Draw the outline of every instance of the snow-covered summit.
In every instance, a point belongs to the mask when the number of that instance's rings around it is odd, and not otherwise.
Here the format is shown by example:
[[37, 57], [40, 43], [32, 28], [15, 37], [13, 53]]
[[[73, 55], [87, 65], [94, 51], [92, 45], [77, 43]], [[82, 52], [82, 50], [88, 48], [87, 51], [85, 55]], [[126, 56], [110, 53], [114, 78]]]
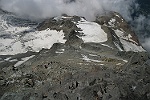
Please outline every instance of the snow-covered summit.
[[[39, 51], [43, 48], [45, 48], [50, 49], [54, 43], [69, 43], [65, 41], [70, 41], [70, 38], [73, 34], [79, 41], [79, 39], [83, 42], [79, 44], [81, 45], [83, 43], [98, 43], [106, 46], [112, 49], [117, 49], [121, 51], [133, 51], [138, 52], [145, 51], [139, 43], [137, 38], [136, 36], [130, 28], [128, 29], [127, 23], [125, 21], [119, 14], [115, 13], [111, 14], [113, 15], [98, 17], [95, 22], [91, 22], [86, 20], [85, 18], [77, 16], [68, 16], [66, 15], [49, 19], [39, 24], [31, 22], [26, 20], [20, 19], [12, 15], [1, 14], [0, 17], [0, 55], [11, 55], [19, 53], [24, 53], [28, 51], [38, 52]], [[38, 25], [37, 28], [36, 27], [35, 29], [36, 25]]]
[[[110, 12], [110, 14], [103, 16], [97, 17], [95, 22], [91, 22], [86, 20], [85, 18], [77, 16], [67, 16], [67, 15], [59, 17], [56, 17], [52, 19], [46, 21], [42, 23], [38, 27], [39, 30], [44, 30], [47, 28], [59, 30], [63, 30], [64, 33], [65, 31], [65, 38], [68, 39], [70, 33], [71, 35], [73, 34], [79, 38], [83, 40], [84, 43], [98, 43], [104, 45], [108, 47], [114, 47], [111, 49], [117, 49], [120, 51], [129, 51], [140, 52], [145, 51], [139, 42], [137, 36], [127, 23], [122, 17], [121, 15], [115, 12]], [[74, 32], [72, 34], [72, 31], [76, 31]]]

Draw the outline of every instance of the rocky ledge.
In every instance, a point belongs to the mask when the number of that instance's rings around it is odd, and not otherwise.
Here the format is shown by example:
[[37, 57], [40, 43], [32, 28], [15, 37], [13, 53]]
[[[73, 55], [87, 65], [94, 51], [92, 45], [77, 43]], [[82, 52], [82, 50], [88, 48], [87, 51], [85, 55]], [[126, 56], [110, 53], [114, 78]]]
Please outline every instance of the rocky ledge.
[[63, 42], [57, 41], [59, 42], [54, 43], [50, 49], [43, 49], [38, 52], [29, 52], [22, 54], [3, 56], [1, 56], [0, 69], [0, 94], [1, 100], [150, 100], [150, 58], [149, 54], [145, 51], [139, 42], [137, 37], [134, 32], [127, 23], [121, 16], [121, 15], [115, 12], [110, 12], [109, 14], [102, 16], [98, 16], [94, 22], [88, 22], [85, 18], [77, 16], [69, 16], [65, 15], [58, 17], [51, 18], [44, 21], [37, 26], [36, 30], [41, 32], [44, 30], [48, 33], [52, 30], [65, 33], [58, 37], [53, 38], [59, 38], [63, 36]]

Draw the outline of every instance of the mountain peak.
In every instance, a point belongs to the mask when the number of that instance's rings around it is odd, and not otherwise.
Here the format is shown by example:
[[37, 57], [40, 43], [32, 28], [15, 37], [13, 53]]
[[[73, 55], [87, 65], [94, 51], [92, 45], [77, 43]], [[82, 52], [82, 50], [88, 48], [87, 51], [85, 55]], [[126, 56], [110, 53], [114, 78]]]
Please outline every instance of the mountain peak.
[[127, 23], [121, 16], [121, 15], [115, 12], [111, 12], [103, 16], [99, 16], [93, 21], [89, 21], [84, 18], [79, 16], [69, 16], [65, 14], [64, 15], [47, 19], [42, 22], [38, 24], [32, 24], [32, 22], [23, 20], [19, 18], [12, 21], [11, 18], [15, 18], [10, 15], [6, 16], [5, 15], [0, 17], [2, 21], [0, 21], [1, 28], [0, 49], [0, 90], [1, 88], [0, 96], [1, 100], [22, 100], [27, 99], [40, 100], [44, 99], [57, 100], [117, 100], [149, 100], [149, 90], [150, 64], [149, 55], [143, 48], [140, 44], [137, 37], [134, 32]]
[[111, 47], [114, 47], [115, 50], [116, 48], [122, 51], [133, 51], [138, 52], [145, 51], [142, 47], [138, 40], [137, 36], [120, 14], [115, 12], [111, 12], [104, 16], [97, 16], [96, 20], [93, 22], [87, 21], [84, 17], [74, 16], [70, 16], [66, 15], [49, 19], [41, 23], [37, 28], [39, 31], [44, 30], [48, 28], [53, 30], [57, 30], [58, 31], [63, 30], [63, 31], [65, 35], [65, 39], [67, 39], [69, 34], [71, 34], [72, 30], [76, 32], [76, 36], [81, 39], [85, 42], [89, 42], [98, 43], [102, 44], [103, 43]]

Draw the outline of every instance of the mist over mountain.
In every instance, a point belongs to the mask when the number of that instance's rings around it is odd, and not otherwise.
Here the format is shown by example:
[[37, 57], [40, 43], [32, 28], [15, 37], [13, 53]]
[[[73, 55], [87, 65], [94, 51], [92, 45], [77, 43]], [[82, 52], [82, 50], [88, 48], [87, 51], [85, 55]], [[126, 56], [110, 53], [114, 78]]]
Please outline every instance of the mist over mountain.
[[75, 15], [82, 16], [88, 19], [89, 20], [94, 20], [96, 15], [105, 13], [107, 11], [114, 11], [118, 12], [122, 14], [128, 19], [130, 19], [130, 11], [129, 11], [132, 5], [134, 5], [135, 1], [136, 0], [129, 0], [131, 1], [123, 0], [111, 0], [113, 1], [107, 0], [69, 0], [43, 0], [45, 1], [41, 0], [1, 0], [0, 5], [1, 3], [1, 8], [10, 12], [16, 13], [18, 15], [26, 17], [38, 19], [39, 18], [45, 18], [50, 17], [59, 16], [62, 14]]

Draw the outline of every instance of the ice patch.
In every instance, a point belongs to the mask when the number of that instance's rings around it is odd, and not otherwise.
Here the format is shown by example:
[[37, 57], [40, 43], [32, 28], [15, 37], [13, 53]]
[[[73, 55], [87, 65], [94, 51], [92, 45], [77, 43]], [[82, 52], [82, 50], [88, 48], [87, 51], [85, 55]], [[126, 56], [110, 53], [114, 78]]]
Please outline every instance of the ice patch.
[[28, 41], [24, 43], [26, 47], [30, 46], [33, 50], [34, 51], [38, 51], [42, 49], [42, 48], [46, 48], [47, 49], [51, 48], [54, 43], [64, 43], [67, 41], [65, 40], [64, 39], [64, 35], [63, 31], [59, 31], [47, 29], [48, 30], [38, 31], [28, 34], [29, 35], [25, 36], [23, 40], [28, 40]]
[[115, 32], [118, 37], [131, 42], [136, 43], [134, 44], [138, 45], [138, 43], [132, 39], [132, 35], [131, 34], [125, 35], [124, 36], [125, 33], [124, 32], [117, 29], [118, 30], [114, 30]]
[[63, 52], [57, 51], [54, 53], [61, 54], [65, 52]]
[[95, 57], [99, 55], [89, 54], [90, 56], [94, 56]]
[[[63, 31], [59, 31], [47, 29], [42, 31], [36, 31], [32, 28], [36, 26], [34, 25], [33, 24], [31, 28], [30, 26], [24, 27], [20, 27], [13, 25], [12, 26], [9, 22], [8, 24], [6, 17], [2, 15], [0, 15], [0, 36], [1, 34], [0, 41], [0, 55], [14, 55], [20, 53], [26, 53], [28, 51], [38, 52], [39, 51], [43, 48], [47, 49], [51, 48], [51, 46], [55, 43], [64, 43], [67, 41], [62, 38], [64, 38], [64, 34]], [[66, 17], [62, 17], [60, 18], [64, 18]], [[6, 36], [6, 37], [3, 36], [7, 35]]]
[[82, 59], [88, 62], [100, 62], [102, 61], [91, 59], [90, 59], [85, 55], [81, 54], [83, 58]]
[[12, 58], [10, 57], [5, 59], [4, 60], [4, 61], [8, 61]]
[[34, 57], [36, 55], [33, 55], [29, 57], [22, 58], [21, 61], [17, 62], [14, 66], [15, 67], [19, 66], [28, 60]]
[[115, 64], [118, 65], [118, 66], [123, 64], [120, 63]]
[[28, 51], [32, 51], [37, 52], [41, 50], [42, 48], [46, 48], [47, 49], [51, 48], [54, 43], [64, 43], [67, 41], [65, 40], [64, 39], [64, 35], [63, 31], [59, 31], [47, 29], [47, 30], [31, 32], [21, 37], [15, 37], [11, 39], [0, 39], [0, 55], [12, 55], [20, 53], [24, 53]]
[[114, 49], [114, 48], [106, 44], [100, 44], [107, 47], [108, 47], [112, 49]]
[[64, 52], [66, 50], [64, 49], [59, 49]]
[[98, 43], [107, 41], [107, 34], [102, 30], [100, 25], [94, 22], [89, 22], [85, 20], [83, 18], [77, 23], [77, 27], [81, 29], [81, 30], [83, 30], [78, 32], [83, 33], [83, 36], [79, 37], [83, 39], [82, 40], [86, 43], [87, 42], [91, 42]]
[[120, 18], [120, 16], [116, 14], [116, 16]]
[[[125, 35], [125, 33], [124, 32], [117, 29], [118, 30], [114, 30], [117, 36], [119, 37], [120, 41], [122, 44], [125, 51], [129, 51], [140, 52], [144, 51], [145, 53], [145, 51], [142, 46], [138, 46], [138, 43], [132, 39], [132, 35], [131, 34]], [[114, 43], [120, 51], [123, 51], [119, 46], [117, 43]]]
[[98, 64], [102, 66], [105, 64]]
[[144, 52], [142, 51], [146, 52], [145, 51], [142, 46], [136, 46], [138, 45], [131, 43], [133, 42], [128, 42], [122, 39], [120, 39], [120, 40], [123, 45], [125, 51], [129, 51], [140, 52]]
[[19, 60], [16, 59], [11, 59], [13, 60], [9, 60], [9, 62], [15, 62]]
[[[4, 61], [15, 62], [15, 61], [19, 61], [17, 59], [11, 59], [11, 57], [8, 57], [8, 58], [4, 59]], [[11, 60], [10, 60], [11, 59]]]
[[113, 27], [115, 26], [116, 19], [113, 18], [109, 21], [111, 22], [108, 22], [109, 25]]
[[60, 54], [64, 53], [65, 49], [59, 49], [59, 50], [54, 53]]
[[122, 60], [127, 63], [129, 61], [126, 60]]

